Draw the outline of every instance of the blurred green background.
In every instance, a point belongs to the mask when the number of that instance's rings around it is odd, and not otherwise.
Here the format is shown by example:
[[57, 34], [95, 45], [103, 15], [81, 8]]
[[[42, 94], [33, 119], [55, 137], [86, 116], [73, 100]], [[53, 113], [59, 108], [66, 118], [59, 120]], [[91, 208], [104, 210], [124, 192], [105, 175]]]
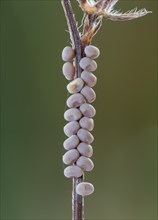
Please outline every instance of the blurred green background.
[[[35, 0], [18, 1], [1, 0], [1, 198], [1, 220], [22, 220], [26, 219], [51, 220], [62, 220], [71, 219], [71, 180], [66, 179], [63, 175], [64, 168], [61, 158], [65, 151], [62, 145], [64, 140], [63, 127], [65, 123], [63, 116], [67, 94], [66, 87], [67, 82], [64, 78], [61, 71], [62, 67], [61, 52], [64, 46], [69, 45], [69, 37], [66, 22], [60, 0], [41, 1]], [[138, 1], [133, 0], [129, 1], [120, 0], [115, 8], [124, 10], [133, 9], [136, 5], [140, 8], [145, 7], [153, 13], [137, 20], [125, 22], [115, 22], [104, 20], [102, 28], [92, 43], [101, 49], [101, 55], [98, 61], [98, 68], [95, 73], [99, 80], [95, 88], [97, 98], [94, 104], [97, 110], [94, 133], [95, 139], [93, 144], [94, 150], [93, 160], [96, 166], [93, 172], [86, 174], [86, 180], [92, 182], [95, 187], [95, 193], [85, 199], [85, 219], [93, 220], [127, 220], [146, 219], [150, 220], [157, 219], [157, 173], [156, 116], [157, 50], [157, 0], [151, 0]], [[76, 17], [80, 21], [82, 13], [76, 2], [72, 0], [74, 9]]]

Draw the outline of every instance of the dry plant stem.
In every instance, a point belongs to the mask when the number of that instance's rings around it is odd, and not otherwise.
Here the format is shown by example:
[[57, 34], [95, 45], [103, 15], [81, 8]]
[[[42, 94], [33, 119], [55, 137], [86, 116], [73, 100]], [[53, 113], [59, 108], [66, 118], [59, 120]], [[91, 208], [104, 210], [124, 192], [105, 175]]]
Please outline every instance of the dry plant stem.
[[81, 197], [83, 196], [77, 194], [76, 191], [76, 187], [79, 183], [83, 182], [84, 178], [82, 175], [81, 177], [77, 178], [73, 178], [73, 185], [72, 189], [73, 187], [72, 194], [72, 219], [75, 220], [84, 220], [84, 197]]
[[69, 0], [61, 0], [62, 4], [65, 14], [69, 30], [71, 38], [73, 45], [72, 45], [75, 49], [76, 53], [75, 60], [77, 75], [77, 77], [80, 77], [81, 73], [81, 69], [79, 64], [82, 54], [82, 47], [79, 34], [76, 24], [76, 22], [73, 14], [71, 5]]
[[[62, 4], [65, 14], [67, 22], [69, 29], [70, 34], [73, 45], [72, 45], [74, 48], [76, 52], [75, 61], [77, 74], [76, 75], [77, 78], [81, 76], [81, 71], [82, 71], [79, 64], [80, 61], [82, 56], [82, 47], [79, 34], [74, 17], [72, 10], [72, 8], [69, 0], [61, 0]], [[81, 196], [76, 193], [76, 187], [79, 183], [83, 182], [84, 178], [82, 175], [81, 177], [77, 178], [73, 178], [73, 182], [72, 199], [72, 219], [75, 220], [83, 220], [84, 218], [84, 197]]]

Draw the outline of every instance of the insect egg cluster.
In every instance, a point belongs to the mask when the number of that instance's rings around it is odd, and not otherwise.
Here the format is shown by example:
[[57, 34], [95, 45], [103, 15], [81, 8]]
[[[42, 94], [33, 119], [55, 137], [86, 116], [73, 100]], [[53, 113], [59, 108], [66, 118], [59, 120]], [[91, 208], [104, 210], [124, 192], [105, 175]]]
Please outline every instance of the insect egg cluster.
[[[80, 177], [86, 172], [91, 171], [94, 167], [94, 163], [90, 158], [93, 154], [93, 149], [91, 145], [94, 139], [93, 135], [90, 132], [94, 129], [94, 124], [93, 117], [95, 116], [96, 112], [95, 108], [91, 104], [96, 98], [95, 92], [92, 87], [96, 84], [97, 80], [96, 76], [92, 72], [97, 69], [97, 64], [95, 60], [100, 54], [99, 48], [91, 45], [87, 45], [84, 50], [85, 57], [80, 60], [80, 66], [82, 70], [81, 77], [76, 79], [76, 70], [73, 64], [75, 57], [75, 52], [72, 48], [68, 46], [63, 49], [62, 54], [62, 58], [65, 62], [63, 66], [63, 74], [67, 80], [71, 82], [67, 85], [67, 89], [70, 95], [68, 98], [66, 103], [68, 108], [65, 112], [64, 115], [65, 120], [68, 122], [64, 127], [64, 132], [67, 137], [63, 144], [66, 152], [63, 156], [63, 160], [64, 164], [68, 165], [64, 170], [64, 174], [67, 178]], [[86, 182], [82, 182], [77, 185], [76, 190], [77, 194], [82, 196], [86, 196], [92, 194], [94, 190], [94, 186], [90, 183]]]

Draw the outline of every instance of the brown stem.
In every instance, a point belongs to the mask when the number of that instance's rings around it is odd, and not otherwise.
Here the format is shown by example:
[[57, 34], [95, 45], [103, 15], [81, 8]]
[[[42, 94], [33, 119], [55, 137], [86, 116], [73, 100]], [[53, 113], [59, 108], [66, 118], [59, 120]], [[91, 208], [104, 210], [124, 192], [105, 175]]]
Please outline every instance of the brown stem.
[[61, 0], [62, 4], [65, 14], [69, 30], [71, 39], [72, 40], [73, 46], [76, 52], [75, 60], [77, 75], [76, 73], [77, 77], [80, 77], [81, 73], [81, 69], [79, 63], [82, 56], [82, 47], [79, 34], [76, 23], [72, 10], [72, 8], [69, 0]]
[[[65, 14], [69, 30], [71, 39], [73, 45], [72, 45], [75, 50], [76, 54], [75, 59], [76, 73], [77, 71], [76, 77], [80, 77], [81, 75], [81, 71], [82, 71], [79, 64], [80, 61], [82, 56], [82, 51], [83, 51], [79, 34], [76, 24], [76, 22], [73, 14], [71, 5], [69, 0], [61, 0], [62, 4]], [[81, 196], [76, 193], [76, 186], [84, 180], [84, 176], [82, 176], [78, 178], [73, 178], [72, 201], [72, 219], [75, 220], [84, 220], [84, 197]]]
[[84, 220], [84, 197], [81, 196], [76, 193], [76, 187], [79, 183], [83, 182], [84, 178], [82, 175], [81, 177], [77, 178], [73, 178], [72, 197], [72, 220]]

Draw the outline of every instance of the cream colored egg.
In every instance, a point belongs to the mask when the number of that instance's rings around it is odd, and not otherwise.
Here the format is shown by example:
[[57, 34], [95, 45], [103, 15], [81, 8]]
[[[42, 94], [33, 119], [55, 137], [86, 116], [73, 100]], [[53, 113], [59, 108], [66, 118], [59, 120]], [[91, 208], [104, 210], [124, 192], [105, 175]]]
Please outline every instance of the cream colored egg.
[[87, 143], [87, 144], [91, 144], [93, 142], [94, 138], [92, 134], [88, 131], [84, 129], [80, 128], [82, 129], [79, 129], [78, 133], [77, 131], [77, 135], [81, 141]]
[[78, 93], [71, 95], [67, 100], [67, 106], [70, 108], [74, 108], [78, 107], [82, 104], [85, 103], [85, 99], [83, 95], [79, 93]]
[[89, 131], [92, 131], [94, 127], [94, 120], [91, 118], [86, 117], [82, 117], [79, 122], [80, 126], [81, 127]]
[[72, 63], [68, 62], [64, 63], [64, 64], [62, 68], [63, 75], [64, 75], [67, 80], [71, 80], [74, 79], [75, 73], [75, 68]]
[[81, 78], [77, 78], [75, 79], [67, 85], [67, 89], [70, 94], [78, 93], [82, 88], [84, 84], [84, 82]]
[[89, 46], [86, 46], [84, 51], [87, 57], [92, 58], [90, 59], [95, 59], [99, 57], [100, 53], [100, 50], [96, 47], [92, 45], [87, 45]]
[[69, 137], [75, 134], [76, 134], [80, 127], [79, 123], [77, 121], [73, 121], [68, 123], [64, 126], [64, 131], [65, 135]]
[[90, 118], [95, 116], [96, 112], [95, 108], [90, 104], [86, 103], [85, 103], [80, 106], [80, 110], [84, 116], [89, 117]]
[[72, 108], [67, 110], [66, 110], [64, 114], [64, 119], [68, 121], [75, 121], [79, 120], [82, 116], [82, 114], [80, 110], [76, 108]]
[[73, 135], [71, 136], [64, 141], [63, 146], [66, 150], [70, 150], [76, 148], [78, 145], [80, 141], [77, 135]]
[[87, 71], [83, 71], [81, 74], [81, 77], [86, 84], [87, 86], [92, 87], [96, 85], [97, 81], [97, 77], [92, 73]]
[[70, 165], [72, 166], [69, 166], [64, 169], [64, 173], [65, 177], [69, 178], [78, 177], [82, 176], [83, 174], [83, 170], [79, 167], [75, 165]]
[[87, 57], [83, 57], [80, 61], [80, 67], [84, 70], [88, 70], [86, 71], [92, 72], [96, 70], [97, 68], [97, 63], [93, 60]]
[[82, 142], [77, 146], [77, 149], [81, 155], [87, 157], [91, 157], [93, 154], [93, 150], [92, 146]]
[[85, 171], [89, 171], [88, 172], [92, 170], [94, 168], [94, 164], [92, 160], [89, 158], [84, 156], [80, 156], [78, 160], [76, 161], [76, 165], [80, 167]]
[[87, 182], [82, 182], [80, 183], [76, 186], [76, 190], [77, 194], [81, 195], [82, 196], [87, 196], [93, 193], [94, 191], [94, 187], [91, 183]]
[[65, 62], [69, 61], [72, 61], [75, 56], [75, 52], [74, 51], [70, 46], [67, 46], [63, 49], [62, 53], [62, 57], [63, 61], [67, 61]]
[[76, 161], [79, 157], [80, 155], [78, 151], [79, 150], [73, 149], [68, 151], [63, 155], [63, 159], [62, 157], [64, 163], [68, 165], [71, 164], [73, 164], [75, 161], [76, 163]]
[[88, 86], [86, 86], [81, 90], [81, 94], [84, 96], [88, 103], [90, 103], [94, 102], [96, 98], [96, 94], [94, 90]]

